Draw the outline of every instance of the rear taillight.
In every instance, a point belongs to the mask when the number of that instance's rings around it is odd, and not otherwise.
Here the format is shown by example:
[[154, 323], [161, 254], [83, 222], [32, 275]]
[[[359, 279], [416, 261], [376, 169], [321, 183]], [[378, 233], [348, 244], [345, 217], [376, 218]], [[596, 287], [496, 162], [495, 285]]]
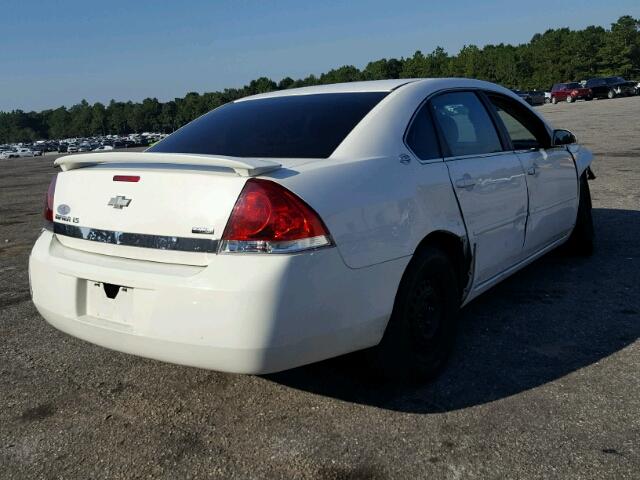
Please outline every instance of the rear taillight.
[[297, 196], [282, 186], [274, 182], [260, 179], [249, 179], [238, 197], [221, 239], [220, 252], [282, 253], [290, 253], [332, 245], [331, 237], [326, 227], [316, 212]]
[[52, 178], [45, 196], [44, 203], [44, 213], [43, 211], [44, 218], [48, 224], [47, 226], [53, 224], [53, 215], [54, 197], [57, 178], [57, 174], [54, 174]]

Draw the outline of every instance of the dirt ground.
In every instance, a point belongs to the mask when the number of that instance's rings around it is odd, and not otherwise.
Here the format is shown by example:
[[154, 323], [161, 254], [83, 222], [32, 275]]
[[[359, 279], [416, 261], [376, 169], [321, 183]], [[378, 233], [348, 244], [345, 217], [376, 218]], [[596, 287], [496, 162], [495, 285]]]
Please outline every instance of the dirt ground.
[[0, 161], [0, 478], [75, 478], [348, 478], [352, 479], [417, 478], [597, 478], [640, 478], [640, 163], [640, 97], [543, 106], [538, 109], [558, 128], [568, 128], [598, 156], [593, 168], [598, 178], [591, 182], [598, 249], [590, 259], [570, 258], [552, 252], [464, 308], [457, 348], [448, 370], [434, 383], [420, 387], [400, 387], [364, 382], [351, 361], [343, 358], [264, 377], [231, 375], [172, 365], [109, 351], [62, 334], [45, 323], [29, 300], [27, 257], [41, 225], [41, 203], [51, 174], [53, 157]]

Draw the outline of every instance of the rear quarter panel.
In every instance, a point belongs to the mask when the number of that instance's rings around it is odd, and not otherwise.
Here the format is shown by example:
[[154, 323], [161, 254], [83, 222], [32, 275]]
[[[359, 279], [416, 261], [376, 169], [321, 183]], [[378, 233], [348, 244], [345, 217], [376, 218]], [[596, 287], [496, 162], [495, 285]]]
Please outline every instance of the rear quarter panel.
[[412, 255], [421, 241], [432, 231], [443, 230], [465, 237], [466, 232], [444, 162], [422, 164], [414, 159], [407, 164], [400, 163], [397, 157], [378, 157], [348, 162], [331, 160], [303, 166], [305, 173], [278, 180], [310, 204], [320, 215], [326, 224], [347, 266], [354, 268], [360, 268], [407, 256]]

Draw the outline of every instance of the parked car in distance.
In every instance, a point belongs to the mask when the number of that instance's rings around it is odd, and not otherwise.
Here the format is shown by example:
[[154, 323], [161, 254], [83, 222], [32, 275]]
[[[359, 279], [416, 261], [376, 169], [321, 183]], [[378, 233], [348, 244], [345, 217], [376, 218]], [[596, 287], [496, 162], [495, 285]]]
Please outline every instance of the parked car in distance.
[[564, 101], [571, 103], [579, 99], [590, 100], [593, 98], [591, 90], [577, 82], [571, 82], [567, 83], [558, 83], [553, 85], [550, 93], [551, 103], [555, 104], [560, 101]]
[[540, 91], [525, 91], [515, 89], [511, 90], [515, 93], [527, 103], [532, 106], [541, 105], [545, 103], [545, 96], [544, 92]]
[[67, 147], [67, 153], [75, 153], [79, 152], [79, 148], [77, 145], [73, 144], [69, 144]]
[[636, 94], [636, 84], [621, 77], [615, 76], [614, 77], [594, 78], [590, 79], [586, 82], [587, 87], [591, 89], [592, 93], [595, 98], [607, 98], [612, 99], [619, 96], [627, 96]]
[[58, 329], [98, 345], [159, 360], [231, 372], [259, 374], [278, 371], [363, 349], [367, 369], [395, 379], [428, 380], [442, 370], [454, 343], [459, 308], [536, 259], [565, 243], [576, 253], [590, 254], [593, 234], [588, 179], [592, 154], [567, 130], [553, 130], [542, 117], [506, 88], [474, 79], [404, 79], [324, 85], [259, 94], [228, 103], [196, 119], [145, 152], [111, 152], [62, 156], [54, 164], [63, 170], [51, 179], [43, 213], [48, 223], [33, 247], [28, 266], [33, 302], [43, 317]]
[[93, 151], [97, 152], [110, 151], [114, 150], [114, 147], [110, 145], [101, 145], [94, 149]]
[[13, 158], [30, 157], [34, 157], [34, 152], [28, 148], [20, 147], [12, 150], [6, 151], [2, 153], [2, 158]]
[[543, 105], [545, 102], [545, 91], [531, 90], [527, 92], [530, 97], [531, 101], [530, 105], [534, 106]]

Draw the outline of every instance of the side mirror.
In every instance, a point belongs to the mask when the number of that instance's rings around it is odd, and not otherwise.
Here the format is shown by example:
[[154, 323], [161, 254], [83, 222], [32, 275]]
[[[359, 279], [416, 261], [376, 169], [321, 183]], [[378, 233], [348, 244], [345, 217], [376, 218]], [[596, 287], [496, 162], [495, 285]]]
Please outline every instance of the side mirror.
[[578, 142], [574, 134], [567, 130], [557, 129], [559, 130], [554, 130], [553, 135], [553, 146], [560, 146], [574, 144]]

